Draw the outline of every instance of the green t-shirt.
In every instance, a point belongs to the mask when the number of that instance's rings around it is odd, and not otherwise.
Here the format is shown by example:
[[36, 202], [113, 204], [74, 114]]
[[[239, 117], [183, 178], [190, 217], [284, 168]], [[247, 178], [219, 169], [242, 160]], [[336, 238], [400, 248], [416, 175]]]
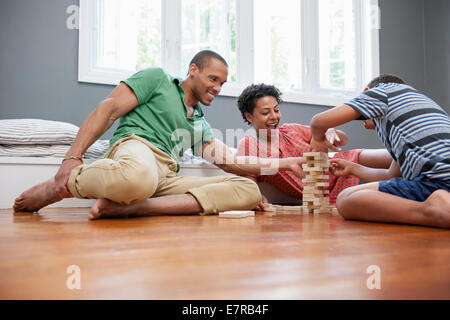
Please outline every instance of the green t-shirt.
[[171, 77], [160, 68], [150, 68], [139, 71], [123, 82], [133, 90], [138, 100], [139, 105], [122, 117], [110, 143], [111, 147], [118, 139], [134, 134], [147, 140], [177, 161], [187, 149], [199, 147], [214, 137], [211, 127], [204, 118], [202, 110], [198, 104], [194, 106], [194, 114], [192, 118], [187, 118], [187, 110], [184, 99], [185, 94], [181, 84], [181, 79]]

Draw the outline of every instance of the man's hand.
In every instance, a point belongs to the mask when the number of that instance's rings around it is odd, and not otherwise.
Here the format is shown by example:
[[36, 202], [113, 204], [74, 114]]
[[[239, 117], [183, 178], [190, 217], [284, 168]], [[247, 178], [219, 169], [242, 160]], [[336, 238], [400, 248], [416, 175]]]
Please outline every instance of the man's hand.
[[330, 159], [330, 169], [329, 169], [332, 174], [339, 177], [343, 177], [348, 176], [353, 174], [352, 171], [354, 167], [356, 164], [352, 162], [343, 159], [335, 158], [334, 159]]
[[73, 196], [69, 191], [67, 185], [68, 181], [70, 177], [71, 170], [83, 163], [82, 162], [74, 159], [64, 160], [55, 176], [55, 182], [56, 192], [58, 196], [64, 198], [68, 198]]
[[254, 210], [257, 211], [265, 211], [264, 206], [265, 203], [269, 203], [267, 198], [263, 195], [261, 193], [262, 199], [261, 201]]

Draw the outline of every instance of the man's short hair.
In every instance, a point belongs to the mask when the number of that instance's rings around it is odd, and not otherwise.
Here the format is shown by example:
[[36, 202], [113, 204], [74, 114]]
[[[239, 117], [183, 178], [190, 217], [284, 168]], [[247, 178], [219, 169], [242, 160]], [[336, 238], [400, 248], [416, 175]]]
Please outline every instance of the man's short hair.
[[194, 64], [198, 67], [201, 72], [205, 66], [206, 67], [211, 59], [214, 58], [220, 60], [228, 69], [228, 65], [227, 63], [223, 57], [217, 53], [211, 50], [203, 50], [199, 52], [194, 56], [189, 64], [189, 68], [192, 64]]
[[370, 90], [371, 89], [377, 86], [378, 84], [383, 83], [395, 83], [406, 84], [406, 82], [404, 80], [397, 76], [393, 74], [383, 74], [373, 79], [367, 86]]

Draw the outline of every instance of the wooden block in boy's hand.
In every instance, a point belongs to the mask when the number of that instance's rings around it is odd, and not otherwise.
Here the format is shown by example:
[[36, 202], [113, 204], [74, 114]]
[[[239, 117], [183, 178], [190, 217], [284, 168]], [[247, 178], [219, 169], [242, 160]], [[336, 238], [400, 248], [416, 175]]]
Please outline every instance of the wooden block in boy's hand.
[[224, 212], [220, 212], [219, 214], [219, 218], [240, 218], [251, 217], [255, 216], [255, 215], [254, 211], [226, 211]]

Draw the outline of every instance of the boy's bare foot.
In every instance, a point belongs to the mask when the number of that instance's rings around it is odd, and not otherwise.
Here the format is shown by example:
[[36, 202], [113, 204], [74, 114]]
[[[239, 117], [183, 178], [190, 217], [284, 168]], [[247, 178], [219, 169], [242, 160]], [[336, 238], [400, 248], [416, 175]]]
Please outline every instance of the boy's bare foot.
[[129, 216], [129, 206], [119, 204], [110, 200], [106, 199], [97, 199], [93, 206], [91, 208], [89, 214], [89, 219], [94, 220], [102, 218], [125, 218]]
[[437, 190], [432, 193], [424, 203], [424, 206], [426, 211], [426, 215], [435, 221], [437, 227], [450, 228], [450, 193], [444, 190]]
[[26, 212], [35, 212], [46, 206], [61, 200], [63, 199], [57, 195], [55, 191], [54, 184], [54, 177], [44, 182], [36, 185], [30, 188], [23, 192], [20, 196], [16, 198], [13, 208], [15, 212], [25, 211]]

